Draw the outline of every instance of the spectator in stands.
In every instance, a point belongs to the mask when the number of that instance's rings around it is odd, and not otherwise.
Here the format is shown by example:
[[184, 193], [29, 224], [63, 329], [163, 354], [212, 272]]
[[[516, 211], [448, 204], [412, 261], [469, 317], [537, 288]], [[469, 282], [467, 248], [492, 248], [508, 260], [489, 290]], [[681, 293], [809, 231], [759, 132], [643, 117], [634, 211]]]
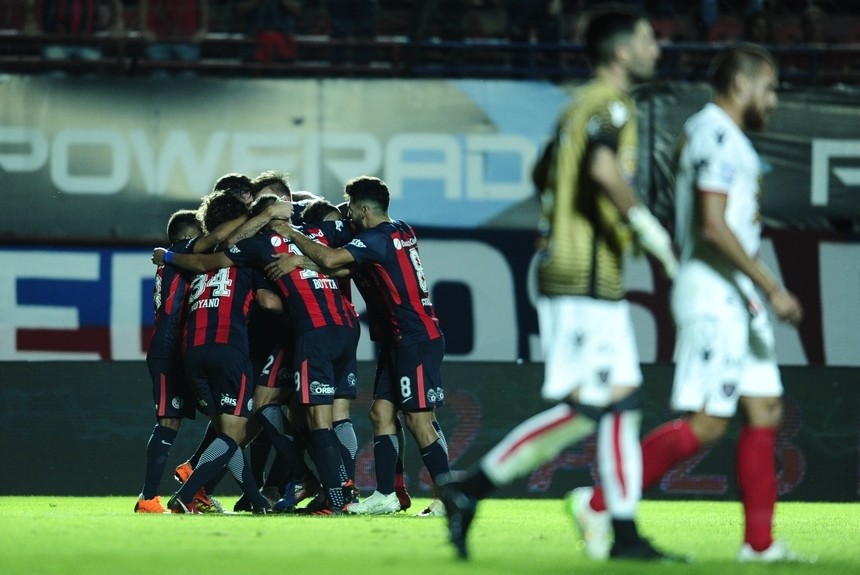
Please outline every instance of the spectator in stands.
[[763, 10], [756, 10], [749, 13], [744, 20], [744, 25], [742, 35], [742, 40], [760, 44], [770, 44], [774, 41], [772, 21], [768, 13]]
[[815, 44], [823, 44], [834, 43], [835, 39], [829, 34], [828, 25], [828, 16], [822, 7], [812, 2], [808, 2], [801, 15], [801, 25], [802, 39], [804, 43]]
[[[208, 33], [209, 17], [209, 0], [139, 0], [139, 14], [141, 34], [146, 43], [145, 52], [147, 60], [155, 62], [197, 62], [200, 57], [200, 41], [204, 39]], [[152, 71], [154, 77], [166, 77], [170, 75], [164, 68]], [[186, 69], [180, 75], [187, 76], [195, 75], [192, 70]]]
[[245, 32], [255, 40], [255, 48], [251, 60], [262, 63], [277, 62], [289, 62], [295, 60], [297, 51], [296, 46], [296, 35], [298, 20], [303, 7], [301, 0], [246, 0], [239, 3], [238, 8], [240, 16], [245, 21]]
[[[124, 33], [123, 12], [121, 0], [24, 0], [24, 34], [42, 34], [72, 37], [79, 36], [83, 39], [99, 31], [109, 30], [114, 36]], [[95, 42], [67, 41], [46, 43], [42, 49], [44, 59], [56, 61], [99, 61], [103, 54], [102, 46]]]
[[[482, 0], [428, 0], [423, 2], [418, 2], [419, 7], [415, 7], [416, 20], [411, 39], [412, 43], [411, 56], [412, 63], [419, 63], [425, 60], [426, 56], [422, 52], [420, 44], [433, 37], [438, 37], [441, 41], [456, 42], [462, 42], [465, 38], [465, 27], [466, 17], [470, 6], [478, 6]], [[454, 63], [458, 61], [454, 50], [449, 49], [445, 51], [445, 60], [449, 63]]]
[[[342, 43], [351, 39], [360, 43], [373, 40], [376, 35], [378, 20], [378, 0], [327, 0], [327, 7], [330, 25], [330, 38], [337, 43]], [[371, 50], [366, 46], [356, 46], [352, 53], [352, 59], [349, 58], [349, 47], [343, 44], [336, 45], [331, 53], [331, 63], [337, 65], [341, 65], [350, 61], [357, 64], [368, 64], [371, 59]]]
[[[507, 28], [508, 39], [513, 43], [522, 45], [535, 41], [540, 44], [557, 44], [560, 38], [561, 30], [562, 0], [506, 0]], [[536, 52], [537, 56], [541, 58], [542, 62], [537, 62], [533, 59], [531, 50], [520, 49], [513, 52], [514, 64], [518, 66], [527, 66], [537, 64], [549, 65], [554, 63], [558, 66], [559, 52], [553, 49]]]

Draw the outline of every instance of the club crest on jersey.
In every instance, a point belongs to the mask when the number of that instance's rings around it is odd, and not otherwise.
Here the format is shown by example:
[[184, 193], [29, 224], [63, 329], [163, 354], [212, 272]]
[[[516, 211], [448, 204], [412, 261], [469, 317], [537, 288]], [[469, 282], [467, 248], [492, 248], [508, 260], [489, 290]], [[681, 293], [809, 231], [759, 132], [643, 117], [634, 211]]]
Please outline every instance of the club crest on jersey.
[[727, 162], [723, 162], [718, 165], [718, 176], [721, 181], [726, 184], [730, 184], [733, 180], [735, 176], [735, 169], [733, 165]]
[[732, 397], [735, 393], [737, 389], [737, 384], [734, 382], [724, 382], [722, 385], [722, 391], [726, 397]]
[[623, 126], [629, 118], [629, 113], [626, 107], [623, 103], [616, 101], [609, 104], [609, 111], [612, 124], [617, 127]]

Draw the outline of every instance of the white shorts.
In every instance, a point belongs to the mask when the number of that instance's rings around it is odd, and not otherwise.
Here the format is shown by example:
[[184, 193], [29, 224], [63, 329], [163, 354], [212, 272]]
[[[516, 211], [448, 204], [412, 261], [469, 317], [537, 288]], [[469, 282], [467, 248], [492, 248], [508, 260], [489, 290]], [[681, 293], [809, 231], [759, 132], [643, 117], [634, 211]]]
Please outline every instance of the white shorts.
[[588, 406], [605, 407], [611, 403], [610, 388], [616, 386], [639, 387], [642, 379], [628, 301], [609, 301], [577, 296], [539, 297], [537, 304], [542, 349], [545, 362], [545, 375], [542, 391], [543, 398], [550, 401], [562, 400], [575, 390], [579, 390], [579, 402]]
[[[675, 358], [675, 373], [671, 404], [673, 409], [680, 411], [702, 411], [712, 416], [731, 417], [736, 413], [738, 397], [782, 397], [783, 389], [775, 357], [773, 329], [767, 314], [751, 284], [733, 284], [699, 266], [684, 266], [679, 272], [672, 290], [672, 308], [677, 327]], [[707, 305], [703, 305], [702, 297], [707, 297]]]

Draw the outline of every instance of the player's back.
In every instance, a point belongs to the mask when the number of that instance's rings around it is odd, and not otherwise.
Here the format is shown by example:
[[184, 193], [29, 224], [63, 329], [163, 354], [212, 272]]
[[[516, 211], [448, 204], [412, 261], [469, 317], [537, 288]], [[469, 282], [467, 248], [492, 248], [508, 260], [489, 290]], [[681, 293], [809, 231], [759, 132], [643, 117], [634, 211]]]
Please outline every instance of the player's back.
[[363, 231], [347, 246], [360, 266], [356, 284], [362, 294], [378, 326], [372, 330], [372, 337], [384, 337], [383, 333], [387, 330], [396, 343], [405, 344], [437, 339], [443, 335], [429, 295], [429, 290], [418, 248], [418, 240], [412, 227], [401, 220], [393, 220]]

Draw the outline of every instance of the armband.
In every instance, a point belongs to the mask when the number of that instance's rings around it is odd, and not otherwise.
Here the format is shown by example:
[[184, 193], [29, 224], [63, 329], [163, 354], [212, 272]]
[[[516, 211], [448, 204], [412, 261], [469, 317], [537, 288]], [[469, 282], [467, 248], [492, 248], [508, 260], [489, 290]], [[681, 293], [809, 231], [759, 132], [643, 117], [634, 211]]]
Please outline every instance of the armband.
[[170, 263], [173, 261], [174, 257], [174, 252], [173, 252], [169, 250], [165, 251], [163, 259], [165, 263]]

